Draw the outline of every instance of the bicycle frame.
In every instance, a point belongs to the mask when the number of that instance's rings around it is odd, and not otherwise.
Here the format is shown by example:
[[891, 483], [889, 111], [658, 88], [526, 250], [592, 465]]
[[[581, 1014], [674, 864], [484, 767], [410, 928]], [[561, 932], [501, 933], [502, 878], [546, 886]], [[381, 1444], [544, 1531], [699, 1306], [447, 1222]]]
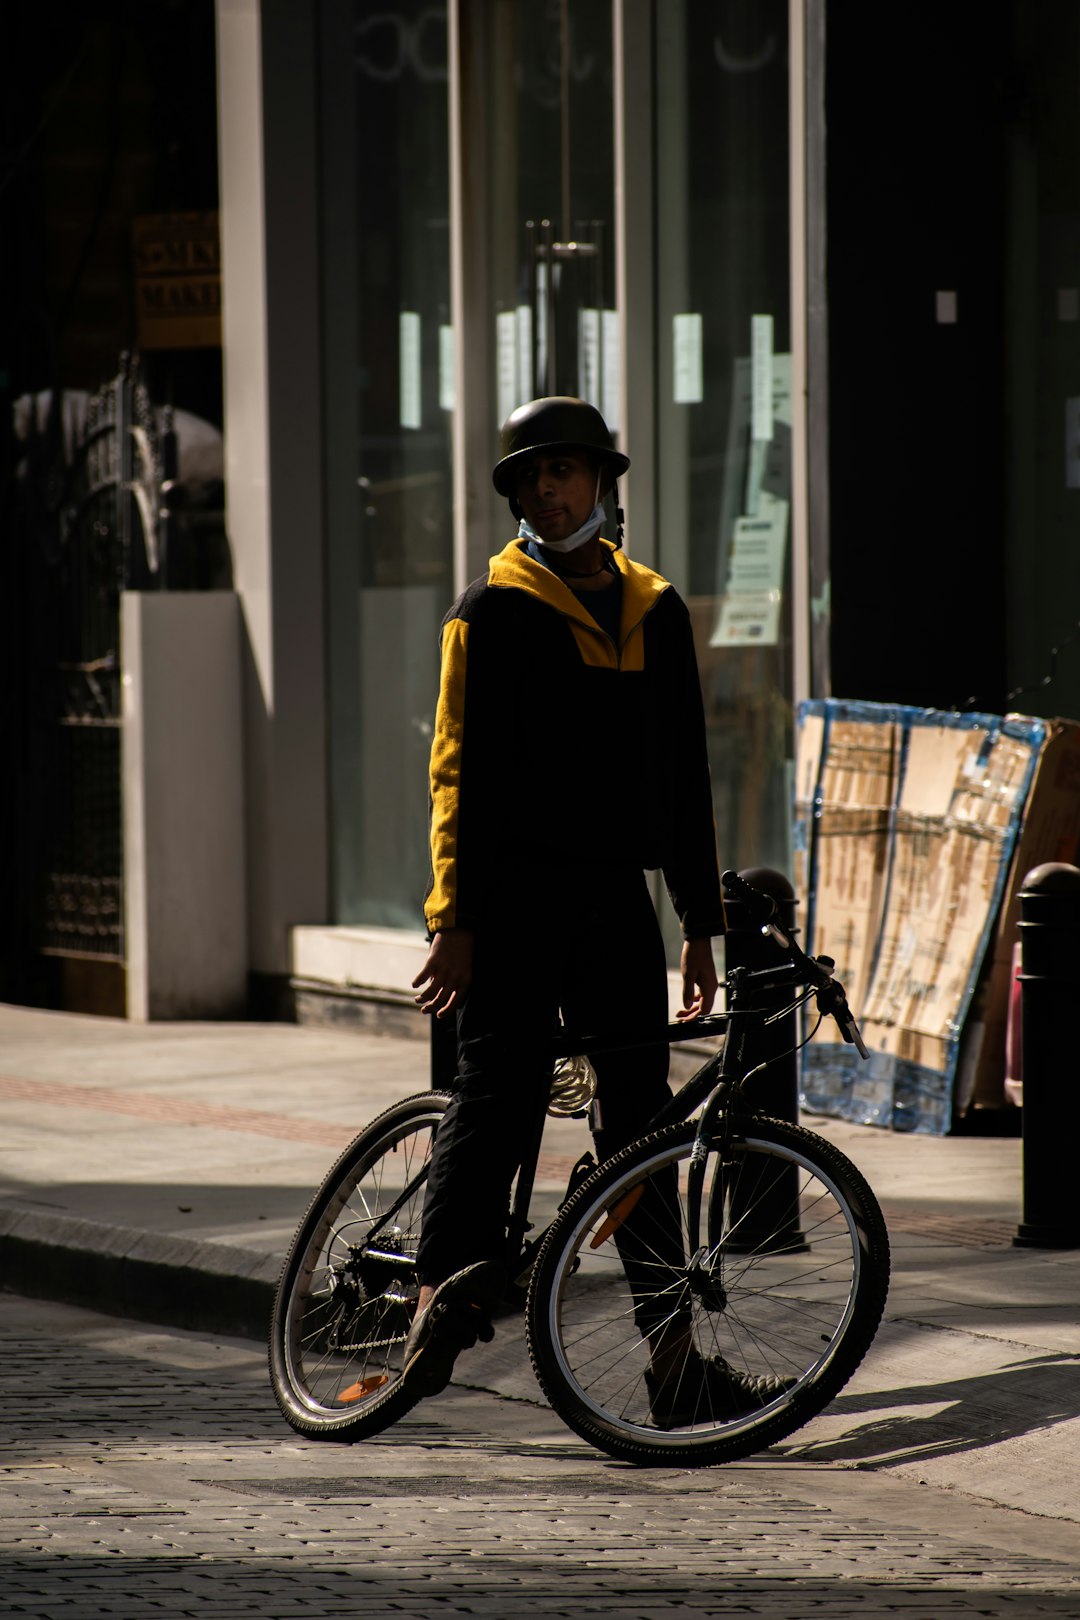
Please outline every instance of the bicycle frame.
[[[559, 1058], [638, 1049], [644, 1045], [677, 1044], [725, 1035], [725, 1041], [650, 1120], [642, 1135], [688, 1120], [704, 1102], [689, 1167], [687, 1195], [687, 1235], [691, 1266], [704, 1264], [707, 1247], [700, 1244], [702, 1191], [709, 1147], [721, 1136], [742, 1097], [742, 1085], [765, 1064], [753, 1049], [753, 1040], [777, 1014], [754, 1002], [755, 993], [787, 985], [799, 987], [791, 1005], [796, 1008], [821, 989], [829, 974], [795, 947], [795, 958], [762, 970], [732, 969], [727, 976], [728, 1012], [669, 1023], [663, 1031], [623, 1031], [600, 1035], [583, 1035], [561, 1028], [548, 1043], [553, 1066]], [[545, 1234], [528, 1241], [529, 1215], [547, 1113], [548, 1092], [540, 1098], [519, 1170], [508, 1221], [506, 1244], [508, 1274], [520, 1284]], [[426, 1166], [416, 1174], [370, 1232], [364, 1247], [369, 1256], [379, 1257], [372, 1243], [426, 1180]], [[585, 1154], [573, 1167], [563, 1203], [592, 1164]], [[815, 969], [816, 983], [806, 986], [807, 967]], [[398, 1264], [412, 1262], [398, 1255]]]
[[[805, 956], [788, 936], [778, 933], [778, 942], [792, 952], [792, 959], [762, 970], [732, 969], [727, 976], [728, 1012], [669, 1024], [664, 1037], [669, 1044], [725, 1034], [725, 1042], [650, 1120], [642, 1135], [688, 1120], [704, 1102], [688, 1169], [687, 1204], [687, 1236], [691, 1270], [704, 1265], [709, 1247], [700, 1243], [702, 1193], [709, 1149], [720, 1137], [721, 1147], [746, 1082], [778, 1054], [763, 1059], [752, 1043], [770, 1023], [831, 989], [845, 1009], [842, 989], [831, 980], [831, 959], [821, 964]], [[524, 1242], [546, 1108], [546, 1097], [536, 1119], [529, 1151], [520, 1171], [508, 1232], [508, 1255], [525, 1250]], [[655, 1033], [582, 1036], [563, 1031], [552, 1044], [554, 1058], [630, 1049], [658, 1042]], [[791, 1004], [777, 1012], [753, 1003], [757, 993], [786, 986], [796, 990]], [[535, 1250], [542, 1239], [535, 1239], [528, 1249]], [[574, 1172], [566, 1196], [574, 1190]]]

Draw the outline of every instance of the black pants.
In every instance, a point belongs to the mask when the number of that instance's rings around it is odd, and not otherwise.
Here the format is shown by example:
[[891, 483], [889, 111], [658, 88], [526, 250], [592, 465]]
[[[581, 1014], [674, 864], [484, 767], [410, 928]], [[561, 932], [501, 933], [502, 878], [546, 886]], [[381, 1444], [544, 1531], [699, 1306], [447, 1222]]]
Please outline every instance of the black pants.
[[[507, 895], [532, 894], [536, 917], [477, 931], [472, 984], [458, 1014], [459, 1072], [456, 1091], [437, 1132], [428, 1182], [417, 1268], [423, 1283], [436, 1284], [467, 1264], [484, 1259], [504, 1259], [510, 1188], [526, 1148], [551, 1071], [550, 1038], [560, 1019], [577, 1031], [600, 1034], [613, 1030], [667, 1029], [666, 963], [662, 937], [642, 871], [593, 866], [530, 871], [523, 886], [517, 869]], [[592, 1117], [597, 1155], [603, 1160], [637, 1137], [669, 1097], [667, 1042], [594, 1056], [598, 1101]], [[619, 1245], [638, 1304], [638, 1325], [645, 1333], [657, 1324], [644, 1299], [649, 1290], [632, 1269], [635, 1250], [666, 1251], [671, 1264], [682, 1260], [682, 1246], [672, 1187], [652, 1186], [621, 1233]]]

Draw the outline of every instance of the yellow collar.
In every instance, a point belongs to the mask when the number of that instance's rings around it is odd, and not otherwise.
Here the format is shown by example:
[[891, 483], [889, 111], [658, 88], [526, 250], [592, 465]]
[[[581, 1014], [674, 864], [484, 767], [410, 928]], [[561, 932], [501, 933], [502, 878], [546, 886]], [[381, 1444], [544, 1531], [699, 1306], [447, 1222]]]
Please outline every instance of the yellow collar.
[[[580, 599], [558, 575], [527, 554], [527, 540], [515, 539], [489, 560], [488, 582], [491, 586], [520, 589], [569, 616], [580, 620], [584, 613], [590, 624], [594, 622]], [[669, 587], [669, 582], [653, 571], [629, 559], [609, 542], [601, 538], [600, 543], [609, 554], [623, 581], [622, 624], [637, 625]]]
[[661, 575], [631, 560], [604, 539], [600, 542], [608, 551], [623, 583], [619, 635], [617, 644], [588, 612], [584, 599], [576, 595], [560, 577], [527, 554], [527, 541], [516, 539], [490, 560], [488, 582], [492, 587], [518, 589], [558, 611], [569, 623], [583, 661], [589, 666], [627, 672], [644, 669], [644, 620], [670, 585]]

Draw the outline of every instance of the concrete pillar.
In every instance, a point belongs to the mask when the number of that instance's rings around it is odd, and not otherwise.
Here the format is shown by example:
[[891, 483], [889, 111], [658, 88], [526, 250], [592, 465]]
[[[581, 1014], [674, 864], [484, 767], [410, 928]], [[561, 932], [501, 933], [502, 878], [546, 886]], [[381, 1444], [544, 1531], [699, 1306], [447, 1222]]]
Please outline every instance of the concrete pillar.
[[236, 597], [229, 592], [124, 593], [121, 605], [125, 933], [128, 1017], [135, 1019], [241, 1016], [247, 1000], [247, 959], [239, 615]]
[[323, 558], [316, 66], [317, 9], [284, 0], [217, 0], [227, 524], [242, 615], [249, 965], [256, 974], [285, 975], [289, 966], [289, 930], [293, 924], [326, 922], [328, 909]]

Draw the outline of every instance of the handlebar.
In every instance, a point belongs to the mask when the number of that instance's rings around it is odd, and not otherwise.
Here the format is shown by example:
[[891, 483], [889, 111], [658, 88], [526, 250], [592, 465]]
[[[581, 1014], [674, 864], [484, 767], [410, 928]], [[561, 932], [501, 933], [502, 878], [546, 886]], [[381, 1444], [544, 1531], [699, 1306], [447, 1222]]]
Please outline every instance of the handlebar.
[[864, 1060], [870, 1055], [848, 1005], [843, 986], [833, 978], [835, 961], [826, 955], [812, 958], [805, 953], [779, 919], [779, 909], [773, 897], [755, 888], [733, 870], [723, 872], [721, 881], [726, 892], [743, 905], [752, 923], [759, 924], [762, 933], [770, 937], [791, 960], [801, 977], [815, 989], [818, 1010], [833, 1017], [845, 1042], [854, 1046]]

